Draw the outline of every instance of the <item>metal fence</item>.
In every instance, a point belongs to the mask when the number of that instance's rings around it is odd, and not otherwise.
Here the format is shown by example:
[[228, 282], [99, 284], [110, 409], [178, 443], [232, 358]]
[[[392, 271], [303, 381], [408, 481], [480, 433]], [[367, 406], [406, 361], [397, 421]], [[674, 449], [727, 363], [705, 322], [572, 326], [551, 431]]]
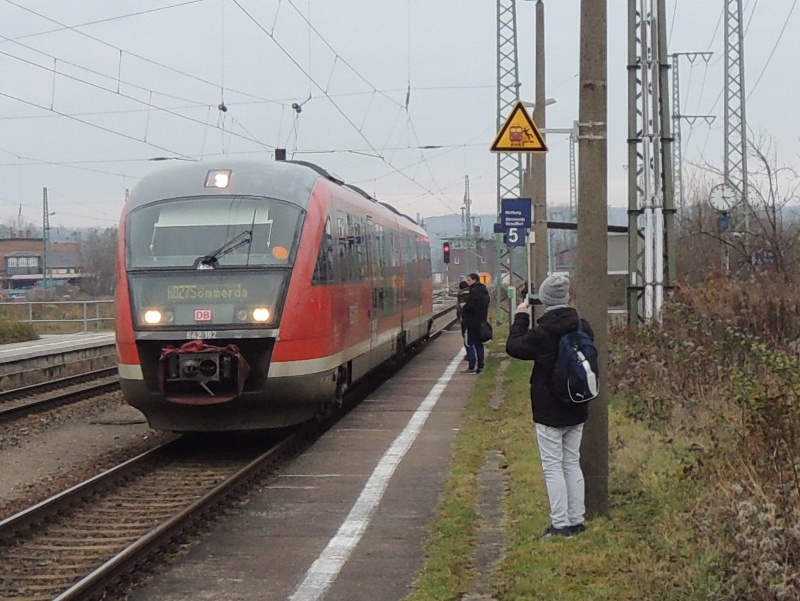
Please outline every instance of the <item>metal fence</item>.
[[0, 315], [17, 319], [17, 321], [34, 324], [48, 324], [47, 330], [58, 331], [62, 329], [67, 329], [71, 332], [77, 331], [90, 332], [112, 329], [115, 319], [115, 313], [114, 300], [61, 301], [20, 301], [0, 302]]

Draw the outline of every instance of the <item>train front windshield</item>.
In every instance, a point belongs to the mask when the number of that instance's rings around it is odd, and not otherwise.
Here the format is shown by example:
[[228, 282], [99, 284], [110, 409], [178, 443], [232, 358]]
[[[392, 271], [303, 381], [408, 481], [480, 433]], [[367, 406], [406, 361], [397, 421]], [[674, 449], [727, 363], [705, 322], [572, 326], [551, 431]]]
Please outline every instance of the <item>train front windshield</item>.
[[128, 268], [132, 270], [141, 269], [186, 267], [191, 268], [239, 267], [273, 265], [286, 265], [294, 255], [294, 243], [300, 223], [301, 211], [297, 206], [275, 200], [260, 198], [199, 197], [167, 201], [145, 206], [131, 212], [128, 229], [129, 239]]
[[275, 200], [246, 197], [199, 197], [166, 201], [142, 207], [131, 212], [127, 226], [128, 246], [128, 275], [134, 309], [133, 314], [137, 328], [192, 328], [212, 330], [219, 326], [240, 328], [274, 326], [278, 322], [283, 291], [289, 279], [303, 213], [297, 206]]

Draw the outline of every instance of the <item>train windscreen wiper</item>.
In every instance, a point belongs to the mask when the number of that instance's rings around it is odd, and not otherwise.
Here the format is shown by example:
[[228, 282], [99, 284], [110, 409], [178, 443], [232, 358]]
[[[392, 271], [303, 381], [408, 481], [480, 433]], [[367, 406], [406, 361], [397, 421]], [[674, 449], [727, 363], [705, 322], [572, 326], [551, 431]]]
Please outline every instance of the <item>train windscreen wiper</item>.
[[250, 245], [252, 242], [252, 230], [245, 230], [236, 236], [211, 253], [197, 259], [194, 266], [198, 269], [215, 269], [218, 265], [218, 260], [222, 257], [239, 248], [245, 245]]

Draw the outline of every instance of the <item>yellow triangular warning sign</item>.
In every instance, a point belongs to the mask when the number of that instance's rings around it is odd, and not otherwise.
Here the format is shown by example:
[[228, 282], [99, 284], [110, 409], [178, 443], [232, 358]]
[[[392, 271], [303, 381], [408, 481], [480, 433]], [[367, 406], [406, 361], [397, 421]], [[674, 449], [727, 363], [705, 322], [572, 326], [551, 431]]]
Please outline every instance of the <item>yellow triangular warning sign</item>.
[[498, 133], [491, 147], [491, 152], [545, 152], [549, 150], [546, 143], [533, 120], [529, 115], [522, 102], [518, 100], [506, 121]]

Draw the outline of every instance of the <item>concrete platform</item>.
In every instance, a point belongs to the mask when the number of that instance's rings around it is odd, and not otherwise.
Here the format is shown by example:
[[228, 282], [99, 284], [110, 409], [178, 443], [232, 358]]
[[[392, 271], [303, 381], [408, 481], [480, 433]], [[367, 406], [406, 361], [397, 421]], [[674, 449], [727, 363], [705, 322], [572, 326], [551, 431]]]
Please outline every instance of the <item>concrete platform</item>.
[[105, 346], [115, 346], [114, 332], [108, 333], [81, 333], [57, 335], [44, 335], [38, 340], [4, 344], [0, 345], [0, 363], [5, 363], [64, 352], [69, 352]]
[[215, 530], [169, 567], [127, 597], [128, 601], [286, 601], [393, 601], [405, 598], [424, 563], [424, 548], [451, 462], [454, 438], [477, 376], [460, 373], [465, 367], [460, 331], [445, 332], [380, 389], [362, 402], [281, 475], [272, 478], [237, 511], [218, 524]]
[[117, 364], [114, 333], [77, 333], [64, 335], [44, 335], [38, 340], [0, 345], [0, 391], [5, 391], [113, 366]]

